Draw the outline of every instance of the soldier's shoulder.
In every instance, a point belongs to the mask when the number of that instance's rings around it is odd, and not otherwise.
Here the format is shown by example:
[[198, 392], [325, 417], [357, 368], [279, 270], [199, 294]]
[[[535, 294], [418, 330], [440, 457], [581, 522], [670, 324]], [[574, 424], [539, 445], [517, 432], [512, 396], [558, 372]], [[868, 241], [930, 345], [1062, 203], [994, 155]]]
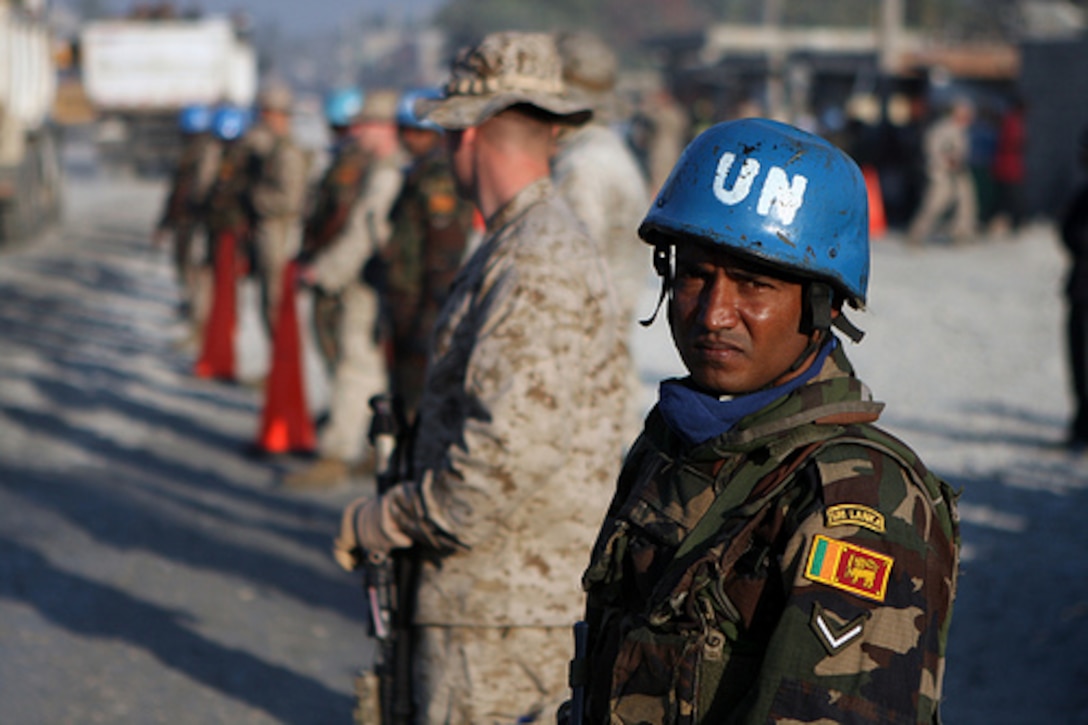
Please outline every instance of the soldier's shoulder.
[[846, 436], [832, 441], [818, 450], [814, 457], [815, 467], [819, 474], [825, 508], [831, 517], [843, 516], [860, 521], [880, 522], [882, 528], [892, 516], [904, 518], [908, 523], [914, 521], [920, 507], [944, 523], [949, 535], [954, 524], [956, 495], [947, 483], [929, 470], [914, 451], [903, 441], [875, 426], [851, 426]]
[[530, 248], [538, 249], [555, 258], [556, 263], [561, 264], [570, 259], [596, 255], [596, 247], [591, 241], [584, 225], [579, 219], [571, 206], [558, 190], [553, 190], [530, 208], [523, 216], [520, 225], [520, 235]]

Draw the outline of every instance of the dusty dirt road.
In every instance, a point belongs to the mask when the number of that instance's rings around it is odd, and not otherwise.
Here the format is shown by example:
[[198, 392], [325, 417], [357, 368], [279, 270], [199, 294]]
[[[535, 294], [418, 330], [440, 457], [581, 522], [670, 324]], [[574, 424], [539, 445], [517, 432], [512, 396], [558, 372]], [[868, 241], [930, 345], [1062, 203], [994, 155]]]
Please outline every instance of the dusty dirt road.
[[274, 485], [280, 470], [299, 461], [254, 460], [243, 453], [255, 434], [259, 397], [256, 390], [192, 378], [192, 353], [176, 349], [175, 288], [165, 253], [150, 248], [147, 235], [161, 199], [160, 185], [78, 177], [70, 181], [65, 229], [0, 252], [0, 723], [349, 723], [353, 672], [371, 657], [358, 581], [335, 566], [328, 552], [342, 502], [364, 489], [309, 496], [286, 493]]

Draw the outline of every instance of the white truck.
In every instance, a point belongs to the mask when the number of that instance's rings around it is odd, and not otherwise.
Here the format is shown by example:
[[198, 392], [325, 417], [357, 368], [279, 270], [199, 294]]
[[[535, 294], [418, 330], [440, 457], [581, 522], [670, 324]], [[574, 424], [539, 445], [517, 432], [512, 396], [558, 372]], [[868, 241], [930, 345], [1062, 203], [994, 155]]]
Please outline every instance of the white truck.
[[52, 39], [46, 22], [44, 0], [0, 0], [0, 241], [32, 235], [59, 213], [61, 184], [59, 159], [55, 134], [49, 121], [56, 90], [56, 71], [53, 56]]
[[156, 174], [170, 169], [179, 147], [177, 120], [180, 110], [187, 105], [227, 103], [244, 106], [251, 104], [256, 96], [258, 74], [256, 53], [251, 43], [237, 32], [230, 18], [210, 16], [196, 19], [109, 19], [87, 23], [80, 34], [80, 64], [84, 91], [98, 117], [96, 136], [100, 162], [142, 174]]

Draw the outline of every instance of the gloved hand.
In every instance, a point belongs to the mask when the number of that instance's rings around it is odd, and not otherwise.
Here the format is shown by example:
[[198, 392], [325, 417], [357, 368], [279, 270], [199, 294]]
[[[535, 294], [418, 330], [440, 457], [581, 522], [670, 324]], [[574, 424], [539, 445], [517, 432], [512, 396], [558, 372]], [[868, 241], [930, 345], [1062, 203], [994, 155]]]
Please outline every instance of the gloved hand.
[[386, 497], [360, 498], [350, 503], [344, 510], [341, 520], [340, 532], [334, 541], [333, 554], [338, 564], [347, 571], [351, 571], [359, 567], [362, 563], [363, 552], [387, 554], [394, 548], [405, 548], [412, 545], [412, 539], [406, 535], [394, 521], [390, 512], [391, 501]]

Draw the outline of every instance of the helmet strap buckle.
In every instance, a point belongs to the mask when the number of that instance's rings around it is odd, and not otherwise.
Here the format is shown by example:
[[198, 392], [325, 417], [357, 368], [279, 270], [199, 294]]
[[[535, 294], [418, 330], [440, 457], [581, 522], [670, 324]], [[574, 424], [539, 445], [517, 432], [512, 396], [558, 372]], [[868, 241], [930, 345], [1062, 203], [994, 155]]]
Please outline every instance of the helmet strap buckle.
[[801, 330], [806, 334], [810, 334], [816, 331], [828, 331], [833, 327], [839, 330], [854, 343], [859, 343], [864, 336], [864, 332], [851, 323], [840, 308], [837, 315], [832, 315], [834, 295], [832, 287], [824, 282], [813, 281], [805, 285], [804, 294], [805, 298], [802, 313], [802, 319]]

